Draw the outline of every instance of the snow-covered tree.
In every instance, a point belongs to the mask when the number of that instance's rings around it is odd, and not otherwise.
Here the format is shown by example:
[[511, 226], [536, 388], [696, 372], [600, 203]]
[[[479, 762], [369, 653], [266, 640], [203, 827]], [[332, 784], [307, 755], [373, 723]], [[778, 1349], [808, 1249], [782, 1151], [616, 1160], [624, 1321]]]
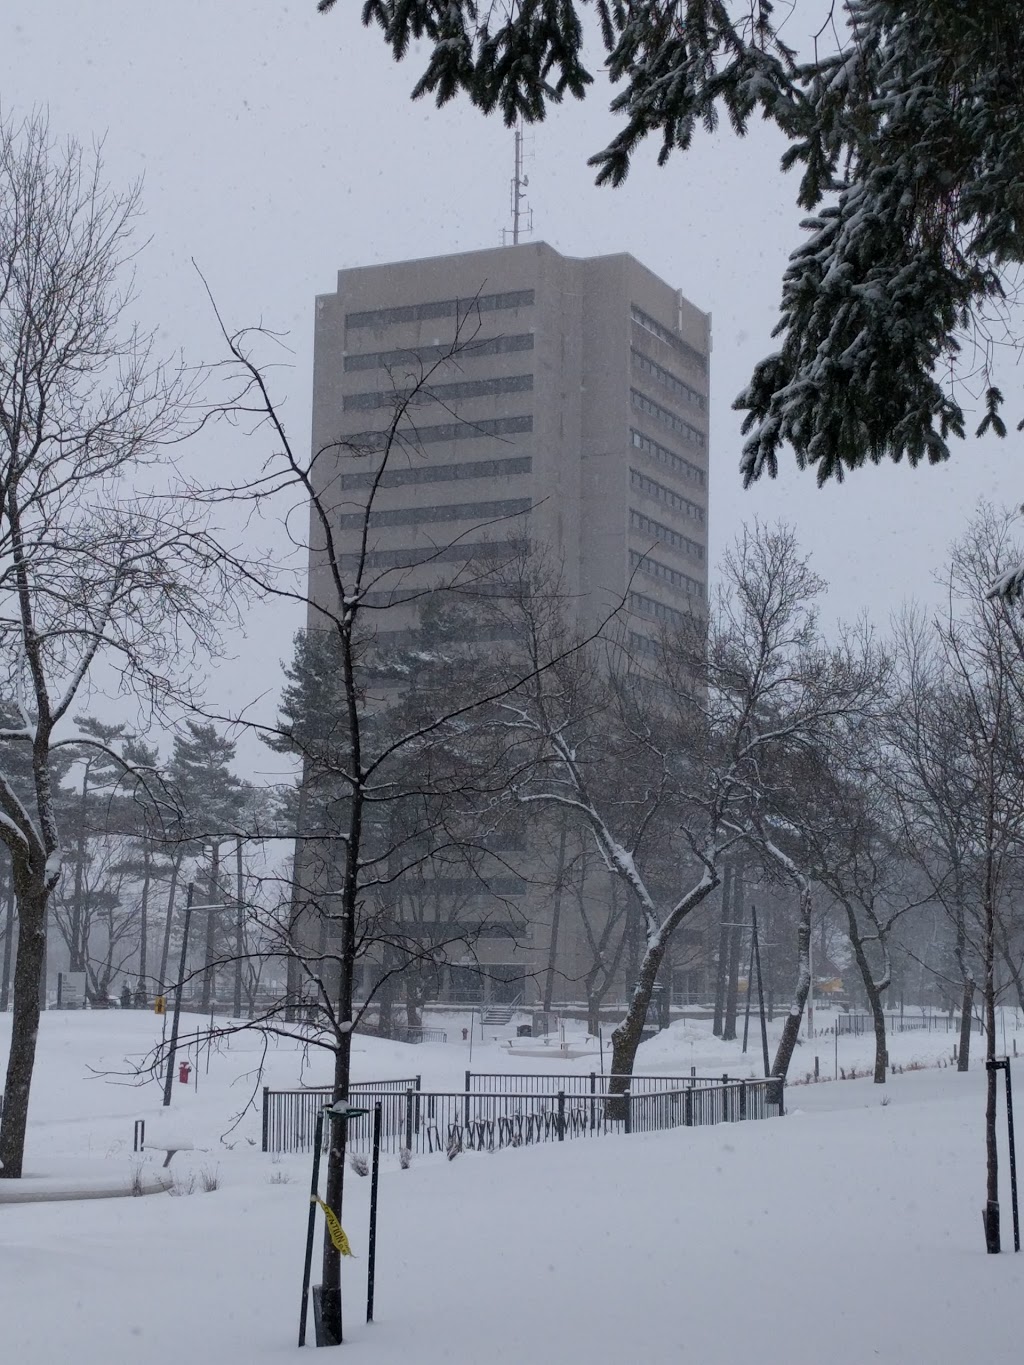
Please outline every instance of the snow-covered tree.
[[[950, 438], [965, 436], [972, 406], [984, 413], [977, 429], [1003, 433], [1002, 396], [991, 373], [996, 334], [989, 324], [1007, 301], [1013, 267], [1024, 258], [1024, 120], [1021, 116], [1024, 66], [1019, 7], [1005, 0], [958, 5], [942, 0], [846, 0], [827, 9], [754, 0], [594, 0], [608, 78], [616, 88], [610, 107], [623, 126], [593, 160], [600, 182], [620, 184], [647, 136], [661, 136], [660, 162], [688, 148], [698, 128], [714, 129], [723, 115], [740, 135], [756, 114], [774, 122], [788, 140], [782, 167], [801, 169], [795, 197], [807, 216], [783, 279], [778, 351], [762, 360], [736, 405], [745, 411], [744, 481], [775, 473], [779, 448], [787, 443], [821, 481], [886, 458], [936, 462], [948, 458]], [[582, 99], [594, 81], [586, 51], [588, 0], [542, 0], [496, 9], [467, 0], [366, 0], [362, 22], [379, 27], [395, 58], [427, 61], [413, 92], [444, 103], [463, 92], [484, 112], [536, 122], [567, 93]], [[335, 0], [318, 0], [319, 11], [334, 9]]]

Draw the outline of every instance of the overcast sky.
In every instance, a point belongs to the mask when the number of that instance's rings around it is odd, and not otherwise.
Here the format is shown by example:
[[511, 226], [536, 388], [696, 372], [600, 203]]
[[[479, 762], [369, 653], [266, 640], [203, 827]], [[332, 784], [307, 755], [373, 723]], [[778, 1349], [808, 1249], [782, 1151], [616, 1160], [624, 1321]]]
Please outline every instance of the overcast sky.
[[[314, 296], [332, 290], [340, 267], [499, 245], [507, 220], [513, 134], [461, 101], [441, 111], [407, 98], [422, 63], [394, 65], [376, 30], [361, 29], [356, 0], [342, 0], [331, 16], [317, 16], [314, 0], [38, 0], [5, 8], [0, 21], [0, 100], [8, 115], [46, 106], [55, 133], [104, 138], [108, 176], [117, 184], [144, 175], [145, 229], [152, 239], [139, 267], [140, 313], [159, 327], [166, 345], [209, 360], [219, 353], [209, 307], [189, 261], [198, 261], [230, 323], [260, 323], [290, 333], [294, 366], [275, 375], [294, 439], [308, 440]], [[793, 183], [778, 172], [779, 140], [761, 125], [741, 142], [728, 131], [700, 136], [692, 150], [659, 170], [650, 147], [620, 190], [596, 189], [585, 159], [608, 141], [607, 86], [599, 79], [586, 104], [568, 104], [527, 135], [534, 236], [570, 256], [629, 251], [713, 316], [710, 548], [713, 561], [746, 518], [787, 518], [830, 586], [828, 614], [848, 618], [865, 610], [881, 625], [905, 597], [938, 602], [932, 574], [981, 497], [1016, 506], [1024, 497], [1020, 435], [964, 444], [946, 468], [871, 468], [821, 491], [789, 462], [778, 479], [744, 492], [737, 476], [740, 416], [730, 406], [756, 361], [770, 349], [782, 269], [798, 237]], [[228, 705], [240, 707], [288, 649], [295, 618], [279, 611], [259, 613], [238, 649], [240, 664], [220, 669], [218, 691]], [[198, 456], [227, 475], [264, 458], [269, 448], [258, 435], [246, 445], [211, 438]], [[795, 11], [787, 36], [795, 43], [812, 28], [812, 5]]]

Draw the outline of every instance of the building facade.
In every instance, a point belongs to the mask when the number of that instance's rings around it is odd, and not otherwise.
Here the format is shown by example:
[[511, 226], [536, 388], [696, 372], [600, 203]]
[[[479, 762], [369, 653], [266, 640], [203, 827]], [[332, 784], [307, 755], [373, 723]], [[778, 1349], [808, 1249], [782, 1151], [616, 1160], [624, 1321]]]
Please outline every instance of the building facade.
[[[317, 298], [313, 398], [313, 445], [321, 487], [333, 489], [337, 542], [347, 565], [359, 551], [368, 499], [373, 498], [367, 545], [376, 629], [381, 639], [413, 640], [420, 626], [424, 588], [451, 579], [462, 563], [487, 563], [518, 547], [541, 551], [561, 576], [561, 587], [583, 630], [593, 629], [625, 598], [627, 629], [640, 645], [707, 600], [710, 318], [627, 253], [580, 259], [565, 257], [544, 243], [530, 244], [342, 270], [334, 293]], [[531, 982], [550, 959], [549, 898], [541, 896], [526, 911], [531, 931], [502, 964], [500, 948], [480, 950], [514, 984], [525, 970]], [[557, 956], [562, 981], [578, 979], [586, 952], [580, 932], [563, 922]], [[430, 380], [409, 411], [380, 476], [380, 456], [398, 396], [408, 393], [428, 373]], [[310, 567], [312, 600], [327, 603], [333, 590], [314, 549]], [[492, 972], [482, 994], [498, 998], [501, 974]]]

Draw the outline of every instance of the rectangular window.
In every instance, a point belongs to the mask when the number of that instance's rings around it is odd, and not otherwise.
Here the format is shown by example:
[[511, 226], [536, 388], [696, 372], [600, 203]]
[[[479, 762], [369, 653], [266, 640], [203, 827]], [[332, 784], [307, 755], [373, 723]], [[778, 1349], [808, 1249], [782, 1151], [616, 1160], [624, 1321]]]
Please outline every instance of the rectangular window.
[[689, 595], [704, 598], [704, 584], [683, 573], [649, 556], [643, 555], [634, 550], [630, 550], [630, 568], [653, 578], [658, 579], [684, 591]]
[[[442, 424], [410, 428], [406, 431], [399, 431], [396, 440], [403, 448], [420, 446], [425, 444], [533, 432], [533, 416], [516, 416], [492, 419], [468, 420]], [[382, 450], [390, 439], [387, 431], [355, 433], [345, 438], [346, 445], [364, 450]]]
[[677, 397], [703, 411], [707, 410], [707, 400], [705, 396], [682, 381], [669, 371], [655, 362], [634, 346], [631, 350], [632, 360], [637, 369]]
[[692, 619], [687, 613], [668, 606], [656, 600], [635, 592], [630, 592], [627, 597], [627, 608], [638, 615], [663, 622], [667, 624], [680, 626]]
[[655, 441], [638, 430], [630, 428], [631, 443], [634, 447], [642, 450], [660, 463], [689, 481], [702, 487], [706, 487], [706, 476], [704, 471], [689, 461]]
[[647, 516], [635, 509], [630, 508], [630, 526], [636, 533], [670, 546], [701, 562], [705, 561], [705, 551], [703, 546], [662, 523]]
[[520, 375], [449, 383], [428, 383], [414, 393], [410, 390], [384, 390], [346, 396], [343, 400], [343, 411], [383, 408], [394, 408], [397, 402], [411, 400], [416, 404], [424, 404], [494, 396], [516, 392], [533, 391], [533, 374]]
[[703, 525], [706, 518], [704, 509], [637, 470], [630, 468], [630, 483], [633, 488], [655, 499], [693, 519]]
[[708, 359], [704, 354], [685, 341], [673, 331], [665, 327], [635, 305], [630, 308], [633, 322], [671, 347], [688, 362], [705, 374], [708, 370]]
[[[527, 540], [510, 539], [506, 541], [460, 542], [433, 550], [425, 546], [367, 552], [363, 566], [368, 569], [411, 568], [434, 564], [464, 563], [474, 559], [499, 559], [527, 551], [529, 547]], [[346, 570], [358, 569], [359, 553], [350, 553], [339, 556], [342, 568]]]
[[532, 472], [532, 456], [521, 456], [501, 459], [442, 464], [425, 464], [385, 470], [378, 478], [372, 471], [342, 474], [341, 485], [343, 490], [369, 488], [376, 482], [380, 489], [427, 483], [523, 475]]
[[643, 412], [677, 434], [681, 439], [694, 446], [705, 448], [707, 443], [705, 434], [669, 410], [656, 403], [637, 390], [631, 389], [632, 404], [634, 409]]
[[347, 314], [345, 320], [346, 329], [350, 330], [368, 327], [375, 328], [403, 323], [452, 317], [465, 317], [480, 313], [533, 306], [536, 296], [532, 289], [451, 299]]
[[[371, 509], [369, 523], [372, 528], [402, 525], [415, 525], [467, 520], [481, 521], [513, 516], [529, 512], [532, 506], [531, 498], [511, 499], [387, 510]], [[342, 514], [337, 520], [341, 529], [354, 529], [362, 526], [365, 518], [363, 513]]]
[[453, 343], [349, 355], [344, 358], [344, 370], [348, 372], [415, 365], [432, 364], [449, 356], [461, 362], [491, 355], [534, 350], [534, 334], [528, 333], [477, 340], [470, 340], [453, 351]]

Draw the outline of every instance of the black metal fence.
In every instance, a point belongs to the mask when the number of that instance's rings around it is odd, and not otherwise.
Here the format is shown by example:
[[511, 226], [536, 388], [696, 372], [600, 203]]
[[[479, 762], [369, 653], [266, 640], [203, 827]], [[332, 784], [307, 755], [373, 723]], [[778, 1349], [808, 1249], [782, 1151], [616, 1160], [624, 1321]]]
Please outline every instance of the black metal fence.
[[475, 1073], [467, 1070], [465, 1074], [465, 1090], [469, 1092], [488, 1092], [550, 1095], [562, 1090], [568, 1095], [590, 1094], [619, 1088], [612, 1083], [618, 1080], [628, 1085], [633, 1096], [660, 1091], [681, 1090], [692, 1086], [712, 1087], [730, 1083], [730, 1077], [697, 1076], [694, 1068], [686, 1077], [655, 1074], [643, 1075], [605, 1075], [597, 1072], [564, 1074], [550, 1073]]
[[[351, 1099], [371, 1105], [379, 1101], [382, 1107], [381, 1149], [392, 1154], [404, 1149], [421, 1154], [455, 1150], [489, 1150], [614, 1133], [650, 1132], [668, 1129], [775, 1117], [784, 1113], [783, 1083], [772, 1079], [730, 1080], [726, 1077], [705, 1085], [696, 1078], [687, 1078], [680, 1088], [633, 1089], [612, 1096], [605, 1089], [589, 1089], [522, 1092], [470, 1089], [463, 1092], [425, 1092], [407, 1082], [389, 1082], [389, 1089], [352, 1088]], [[275, 1152], [309, 1151], [312, 1145], [316, 1111], [330, 1098], [330, 1091], [276, 1092], [264, 1089], [263, 1149]], [[372, 1139], [372, 1116], [368, 1114], [348, 1121], [348, 1147], [355, 1152], [368, 1152]], [[320, 1098], [304, 1105], [298, 1122], [295, 1095]], [[634, 1082], [663, 1078], [631, 1077]], [[571, 1079], [589, 1082], [586, 1076]]]
[[400, 1026], [393, 1030], [393, 1040], [410, 1044], [420, 1044], [424, 1042], [430, 1042], [447, 1043], [447, 1033], [444, 1029], [420, 1026]]
[[[311, 1150], [317, 1114], [332, 1100], [332, 1087], [314, 1087], [285, 1091], [276, 1091], [264, 1086], [262, 1113], [262, 1150], [273, 1152], [298, 1152]], [[350, 1088], [350, 1100], [354, 1103], [366, 1102], [371, 1107], [374, 1100], [390, 1094], [404, 1096], [407, 1090], [420, 1090], [420, 1076], [411, 1078], [355, 1083]]]
[[[943, 1013], [929, 1014], [910, 1014], [895, 1012], [884, 1012], [886, 1032], [891, 1035], [908, 1032], [931, 1032], [959, 1033], [961, 1025], [961, 1016]], [[841, 1036], [868, 1034], [874, 1032], [874, 1017], [868, 1012], [849, 1012], [836, 1015], [834, 1030]], [[983, 1027], [980, 1017], [971, 1017], [971, 1031], [981, 1033]]]

